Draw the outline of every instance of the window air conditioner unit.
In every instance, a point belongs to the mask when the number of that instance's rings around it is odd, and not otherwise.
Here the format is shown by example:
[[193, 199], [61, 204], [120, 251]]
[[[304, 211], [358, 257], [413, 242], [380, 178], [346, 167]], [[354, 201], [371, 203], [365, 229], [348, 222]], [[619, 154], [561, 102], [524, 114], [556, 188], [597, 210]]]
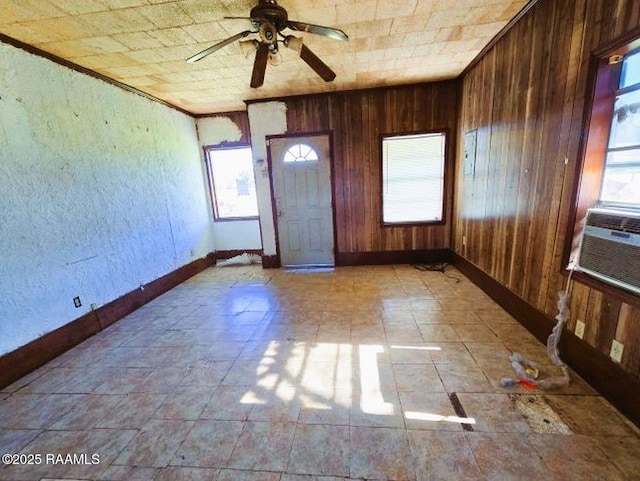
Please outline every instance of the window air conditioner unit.
[[593, 208], [588, 210], [582, 238], [577, 270], [587, 273], [605, 282], [640, 294], [640, 213], [599, 208]]

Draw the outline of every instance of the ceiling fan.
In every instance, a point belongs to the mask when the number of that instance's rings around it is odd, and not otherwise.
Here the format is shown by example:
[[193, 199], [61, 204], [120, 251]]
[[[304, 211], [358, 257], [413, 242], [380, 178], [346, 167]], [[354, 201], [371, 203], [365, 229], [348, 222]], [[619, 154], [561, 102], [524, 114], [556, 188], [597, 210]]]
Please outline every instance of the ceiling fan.
[[301, 59], [305, 62], [324, 80], [328, 82], [334, 80], [336, 76], [335, 72], [329, 67], [306, 46], [301, 38], [290, 35], [285, 35], [281, 32], [286, 29], [320, 35], [337, 40], [348, 41], [348, 36], [340, 29], [290, 20], [286, 10], [277, 4], [276, 0], [259, 0], [259, 4], [252, 8], [249, 17], [223, 17], [227, 19], [243, 19], [251, 21], [252, 29], [243, 31], [217, 43], [187, 59], [187, 63], [193, 63], [226, 46], [251, 34], [258, 34], [258, 38], [238, 42], [244, 52], [256, 50], [250, 86], [255, 89], [263, 85], [268, 61], [275, 64], [280, 60], [278, 42], [298, 52]]

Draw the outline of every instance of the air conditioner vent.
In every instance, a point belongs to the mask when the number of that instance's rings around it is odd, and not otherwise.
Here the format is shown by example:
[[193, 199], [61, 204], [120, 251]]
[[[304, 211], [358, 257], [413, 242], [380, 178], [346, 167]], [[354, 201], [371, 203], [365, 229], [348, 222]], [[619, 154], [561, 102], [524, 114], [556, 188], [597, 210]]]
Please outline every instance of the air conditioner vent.
[[622, 230], [622, 222], [627, 218], [619, 216], [605, 213], [589, 212], [587, 219], [587, 224], [591, 226], [615, 230]]
[[601, 209], [590, 209], [587, 213], [587, 219], [584, 227], [579, 258], [577, 268], [582, 271], [613, 285], [635, 292], [640, 294], [640, 214], [628, 211], [616, 211]]
[[636, 234], [640, 234], [640, 219], [632, 218], [631, 219], [630, 217], [625, 219], [623, 226], [623, 231], [628, 232]]
[[613, 279], [619, 279], [640, 289], [640, 268], [640, 249], [621, 243], [592, 236], [585, 236], [583, 240], [582, 254], [580, 258], [580, 263], [581, 267]]

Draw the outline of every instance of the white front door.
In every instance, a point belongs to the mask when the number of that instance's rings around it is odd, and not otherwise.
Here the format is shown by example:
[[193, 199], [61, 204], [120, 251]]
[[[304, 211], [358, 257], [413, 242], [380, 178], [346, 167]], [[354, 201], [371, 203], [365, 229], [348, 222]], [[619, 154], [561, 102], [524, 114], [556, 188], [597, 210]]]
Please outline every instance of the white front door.
[[278, 238], [282, 266], [297, 266], [306, 265], [313, 266], [334, 265], [334, 241], [329, 138], [326, 134], [302, 137], [270, 138], [269, 144], [278, 232]]

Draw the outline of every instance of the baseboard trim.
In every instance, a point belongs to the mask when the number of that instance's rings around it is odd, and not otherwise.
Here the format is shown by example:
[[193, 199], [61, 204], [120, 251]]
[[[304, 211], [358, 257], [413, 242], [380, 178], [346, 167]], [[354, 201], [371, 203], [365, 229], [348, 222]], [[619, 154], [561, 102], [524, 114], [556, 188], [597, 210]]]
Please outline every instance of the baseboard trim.
[[280, 259], [278, 255], [262, 255], [262, 267], [266, 269], [267, 268], [280, 268], [281, 264]]
[[433, 249], [429, 250], [404, 250], [382, 251], [354, 252], [341, 252], [336, 254], [336, 266], [376, 265], [426, 263], [445, 262], [449, 262], [451, 251], [448, 249]]
[[110, 302], [19, 348], [0, 357], [0, 389], [6, 387], [107, 327], [167, 291], [214, 264], [216, 259], [212, 253], [203, 258], [198, 259], [175, 270], [153, 281]]
[[[635, 424], [640, 427], [640, 405], [637, 401], [636, 393], [640, 392], [640, 380], [631, 375], [599, 351], [574, 335], [565, 331], [559, 347], [563, 360], [604, 397]], [[452, 251], [452, 263], [461, 272], [515, 318], [544, 344], [555, 322], [544, 313], [513, 292], [466, 259]]]
[[243, 250], [219, 250], [215, 251], [215, 255], [216, 259], [228, 259], [245, 253], [250, 254], [261, 256], [263, 255], [263, 249], [245, 249]]

